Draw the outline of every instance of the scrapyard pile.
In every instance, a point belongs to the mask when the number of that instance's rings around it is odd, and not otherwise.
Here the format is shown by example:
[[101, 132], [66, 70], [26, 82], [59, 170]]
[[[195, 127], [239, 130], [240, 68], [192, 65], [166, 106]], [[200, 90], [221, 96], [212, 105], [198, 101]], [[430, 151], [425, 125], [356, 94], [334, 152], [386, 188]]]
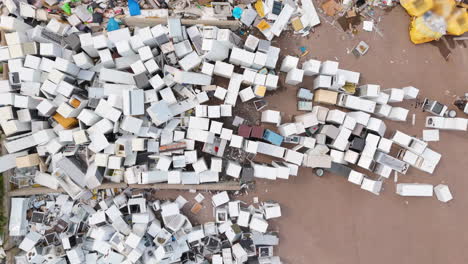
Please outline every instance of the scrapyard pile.
[[[278, 86], [278, 76], [272, 72], [256, 72], [262, 67], [275, 68], [280, 50], [266, 41], [249, 38], [250, 51], [236, 47], [243, 45], [241, 39], [229, 30], [210, 26], [185, 28], [181, 26], [180, 19], [170, 19], [168, 28], [162, 25], [138, 29], [133, 36], [127, 28], [93, 36], [89, 33], [65, 36], [65, 48], [41, 38], [30, 37], [24, 32], [18, 31], [5, 34], [8, 46], [2, 48], [0, 61], [8, 61], [9, 79], [1, 82], [3, 96], [1, 100], [3, 116], [2, 129], [8, 138], [4, 143], [8, 155], [3, 156], [2, 171], [17, 168], [40, 167], [34, 178], [36, 183], [55, 189], [62, 187], [74, 200], [88, 195], [85, 188], [97, 188], [105, 177], [113, 182], [123, 182], [130, 184], [146, 184], [164, 182], [172, 184], [193, 184], [217, 182], [224, 166], [222, 158], [226, 146], [256, 154], [257, 142], [232, 133], [234, 125], [221, 122], [230, 117], [239, 96], [243, 102], [264, 96], [267, 90], [275, 90]], [[229, 161], [226, 170], [228, 176], [240, 178], [241, 168], [237, 162]], [[230, 79], [227, 89], [213, 84], [213, 75]], [[52, 20], [44, 30], [58, 34], [57, 21]], [[241, 64], [247, 67], [242, 74], [234, 72], [234, 67]], [[253, 85], [240, 91], [242, 83]], [[260, 42], [262, 50], [254, 53]], [[229, 58], [230, 63], [222, 62]], [[263, 132], [257, 136], [263, 138]]]
[[[280, 216], [279, 206], [273, 203], [265, 203], [261, 210], [253, 208], [242, 209], [239, 202], [230, 203], [226, 192], [215, 195], [213, 199], [220, 236], [215, 224], [192, 229], [184, 216], [175, 212], [175, 204], [161, 205], [165, 240], [152, 245], [145, 227], [152, 228], [154, 238], [158, 234], [156, 220], [144, 202], [138, 210], [121, 200], [126, 196], [118, 196], [99, 203], [98, 207], [89, 205], [94, 196], [91, 190], [107, 181], [130, 184], [166, 183], [191, 185], [219, 181], [221, 175], [232, 178], [262, 176], [271, 166], [260, 164], [243, 168], [238, 160], [222, 160], [224, 149], [231, 148], [247, 153], [256, 153], [258, 140], [263, 138], [263, 128], [255, 140], [236, 135], [233, 130], [240, 118], [232, 120], [232, 109], [239, 97], [246, 102], [278, 88], [278, 76], [272, 71], [256, 72], [261, 68], [275, 69], [280, 50], [266, 41], [250, 37], [251, 50], [241, 49], [243, 42], [229, 30], [210, 26], [184, 28], [178, 19], [168, 19], [168, 27], [139, 28], [133, 32], [125, 28], [102, 34], [64, 34], [66, 26], [53, 19], [43, 28], [32, 28], [14, 17], [1, 17], [2, 29], [9, 28], [10, 32], [3, 35], [5, 43], [0, 52], [8, 79], [1, 81], [1, 128], [6, 137], [3, 144], [7, 153], [1, 157], [1, 171], [14, 170], [11, 180], [18, 188], [38, 184], [69, 194], [46, 197], [41, 202], [30, 204], [28, 198], [13, 198], [10, 222], [10, 236], [26, 236], [18, 247], [27, 253], [18, 255], [17, 262], [37, 263], [45, 259], [49, 262], [93, 263], [93, 259], [99, 258], [106, 263], [154, 263], [172, 263], [178, 261], [182, 252], [195, 263], [202, 263], [209, 257], [215, 263], [245, 262], [249, 257], [262, 256], [259, 263], [279, 263], [279, 259], [272, 257], [272, 246], [278, 243], [275, 235], [264, 236], [268, 225], [266, 220]], [[230, 79], [227, 89], [213, 84], [213, 75]], [[276, 170], [289, 171], [287, 164], [276, 162]], [[240, 73], [234, 72], [235, 65], [251, 66]], [[65, 46], [58, 45], [50, 36], [60, 36]], [[252, 85], [240, 91], [242, 83]], [[181, 245], [176, 255], [175, 241]], [[187, 238], [180, 234], [183, 225]], [[101, 222], [90, 222], [96, 217]], [[289, 173], [280, 176], [288, 179]]]
[[215, 211], [215, 221], [194, 226], [187, 216], [181, 211], [187, 202], [181, 195], [174, 201], [158, 201], [148, 193], [133, 193], [128, 190], [115, 194], [109, 190], [97, 194], [96, 199], [79, 202], [72, 201], [68, 195], [48, 195], [12, 199], [12, 221], [10, 221], [10, 236], [24, 236], [18, 247], [25, 252], [15, 256], [15, 264], [36, 263], [67, 263], [74, 264], [85, 263], [89, 264], [98, 263], [209, 263], [218, 264], [243, 263], [248, 260], [266, 264], [277, 264], [281, 263], [278, 257], [273, 257], [273, 247], [278, 245], [278, 235], [272, 232], [267, 232], [268, 220], [281, 216], [281, 209], [277, 203], [271, 202], [263, 203], [258, 209], [252, 206], [244, 207], [240, 201], [230, 201], [227, 192], [222, 192], [212, 197], [212, 201]]
[[[30, 204], [28, 199], [12, 200], [12, 219], [17, 219], [10, 231], [18, 236], [27, 235], [19, 247], [28, 254], [19, 256], [32, 264], [49, 254], [63, 262], [80, 263], [99, 258], [105, 263], [175, 263], [182, 253], [194, 263], [204, 263], [206, 257], [214, 263], [245, 263], [248, 257], [260, 256], [259, 263], [279, 263], [278, 258], [272, 258], [271, 246], [278, 244], [272, 235], [265, 238], [269, 219], [280, 215], [278, 205], [266, 202], [261, 209], [239, 209], [239, 202], [230, 202], [226, 192], [213, 196], [217, 223], [194, 227], [180, 211], [181, 203], [162, 203], [126, 192], [116, 196], [107, 188], [107, 199], [92, 205], [93, 191], [108, 182], [136, 185], [159, 183], [193, 185], [237, 179], [250, 182], [255, 178], [274, 180], [297, 176], [300, 166], [331, 171], [375, 194], [380, 194], [383, 181], [394, 171], [404, 175], [410, 166], [429, 173], [434, 171], [441, 157], [423, 141], [399, 131], [385, 139], [387, 127], [383, 120], [406, 121], [409, 110], [391, 104], [418, 97], [419, 89], [410, 87], [381, 90], [379, 85], [359, 85], [360, 73], [339, 69], [339, 62], [308, 60], [300, 66], [298, 57], [285, 56], [279, 64], [280, 50], [268, 40], [279, 35], [297, 10], [288, 4], [282, 7], [273, 25], [258, 19], [257, 10], [244, 9], [240, 18], [245, 25], [257, 24], [267, 41], [250, 35], [244, 40], [229, 29], [212, 26], [184, 26], [180, 18], [168, 17], [166, 26], [122, 28], [102, 33], [84, 33], [77, 29], [81, 19], [71, 26], [52, 19], [44, 26], [32, 26], [18, 18], [7, 16], [0, 17], [0, 28], [8, 33], [3, 34], [0, 61], [5, 63], [4, 74], [8, 79], [0, 81], [0, 124], [5, 137], [3, 145], [7, 153], [0, 158], [0, 171], [15, 170], [10, 181], [19, 188], [39, 184], [69, 195], [43, 197], [41, 202]], [[252, 122], [234, 114], [241, 107], [262, 102], [263, 97], [278, 90], [280, 72], [285, 75], [285, 85], [298, 86], [306, 78], [314, 78], [313, 87], [298, 89], [298, 109], [305, 112], [286, 122], [281, 113], [262, 105], [261, 119]], [[446, 202], [452, 198], [446, 185], [399, 184], [397, 190], [400, 195], [432, 196], [434, 190], [439, 200]], [[315, 13], [305, 12], [298, 19], [310, 28]], [[269, 157], [268, 164], [255, 160], [257, 153]], [[31, 225], [25, 224], [27, 208], [36, 208], [29, 219]], [[396, 157], [389, 155], [394, 144], [402, 148]], [[58, 243], [64, 250], [54, 252]], [[346, 108], [348, 113], [335, 108]], [[246, 21], [249, 11], [252, 17]]]
[[[278, 124], [278, 130], [285, 137], [307, 133], [306, 141], [298, 138], [297, 142], [309, 142], [305, 144], [301, 144], [294, 148], [295, 153], [304, 153], [297, 159], [302, 160], [302, 165], [314, 168], [322, 168], [344, 177], [354, 184], [360, 185], [364, 189], [378, 195], [382, 188], [383, 179], [390, 177], [392, 172], [405, 174], [411, 166], [428, 173], [433, 173], [442, 156], [429, 148], [427, 142], [399, 131], [394, 132], [390, 138], [384, 138], [388, 128], [382, 118], [394, 121], [406, 121], [409, 110], [401, 107], [392, 106], [389, 104], [401, 102], [405, 99], [416, 99], [419, 93], [417, 88], [410, 86], [399, 89], [393, 88], [381, 91], [380, 85], [369, 84], [358, 86], [360, 73], [339, 69], [339, 63], [332, 61], [321, 62], [316, 60], [309, 60], [303, 64], [303, 70], [297, 70], [298, 58], [287, 56], [282, 60], [281, 71], [287, 71], [286, 83], [296, 84], [301, 82], [291, 82], [292, 76], [297, 73], [316, 76], [313, 85], [314, 93], [301, 87], [298, 91], [298, 109], [311, 112], [295, 117], [295, 123]], [[444, 202], [449, 201], [452, 197], [447, 185], [439, 185], [433, 189], [433, 185], [423, 184], [406, 184], [402, 183], [397, 185], [397, 194], [404, 196], [432, 196], [434, 189], [438, 199]], [[379, 176], [377, 180], [349, 167], [349, 164]], [[336, 106], [353, 111], [347, 112], [318, 105], [312, 107], [312, 102]], [[401, 147], [396, 158], [390, 155], [393, 144]], [[462, 125], [466, 132], [467, 126], [466, 120]], [[261, 114], [267, 115], [268, 110]]]
[[[218, 182], [220, 177], [284, 179], [297, 174], [299, 166], [333, 169], [340, 168], [357, 179], [352, 181], [375, 193], [379, 193], [382, 183], [347, 168], [344, 164], [350, 163], [386, 178], [394, 171], [404, 174], [410, 165], [432, 174], [441, 156], [427, 147], [427, 143], [398, 131], [391, 139], [383, 138], [387, 127], [382, 120], [371, 115], [396, 121], [407, 121], [408, 109], [388, 105], [406, 99], [415, 99], [420, 91], [414, 87], [396, 88], [380, 91], [380, 85], [363, 85], [358, 87], [360, 73], [339, 69], [339, 62], [307, 60], [299, 70], [299, 57], [285, 56], [279, 70], [286, 73], [285, 84], [299, 85], [305, 76], [315, 76], [312, 90], [300, 89], [299, 94], [302, 98], [299, 107], [310, 112], [295, 116], [294, 122], [282, 123], [280, 111], [266, 110], [261, 113], [261, 122], [276, 125], [278, 132], [242, 122], [243, 118], [230, 118], [238, 99], [246, 103], [278, 88], [279, 76], [274, 72], [279, 58], [280, 49], [251, 35], [244, 42], [230, 30], [209, 26], [184, 28], [178, 18], [169, 18], [167, 27], [160, 25], [138, 29], [133, 34], [126, 28], [94, 36], [88, 33], [65, 37], [74, 49], [63, 48], [48, 42], [30, 42], [26, 33], [18, 31], [4, 35], [9, 45], [2, 50], [9, 67], [9, 80], [2, 81], [4, 119], [1, 125], [7, 137], [4, 145], [8, 153], [2, 171], [14, 168], [40, 167], [34, 174], [34, 182], [56, 189], [60, 186], [74, 199], [90, 197], [89, 189], [98, 188], [104, 179], [131, 184], [147, 184], [165, 182], [172, 184], [194, 184]], [[243, 159], [221, 159], [226, 149], [237, 149], [246, 154]], [[270, 164], [258, 163], [248, 156], [262, 154], [279, 160]], [[393, 141], [408, 151], [400, 153], [400, 159], [388, 156]], [[337, 109], [330, 110], [320, 105], [313, 106], [306, 98], [316, 103], [334, 105], [356, 111], [347, 113]], [[52, 20], [45, 29], [57, 33], [56, 21]], [[299, 143], [292, 149], [281, 146], [286, 138], [286, 143]], [[217, 85], [224, 79], [230, 80], [226, 89]], [[26, 43], [34, 48], [24, 50]], [[12, 57], [18, 49], [23, 53]]]
[[145, 18], [166, 19], [170, 17], [177, 17], [192, 20], [192, 23], [197, 23], [196, 20], [201, 20], [207, 23], [218, 21], [218, 24], [233, 25], [237, 26], [242, 25], [243, 29], [256, 28], [269, 40], [280, 35], [282, 31], [289, 28], [298, 34], [308, 34], [314, 26], [320, 24], [320, 20], [312, 0], [292, 1], [281, 1], [275, 0], [257, 1], [215, 2], [203, 0], [195, 1], [171, 0], [166, 1], [158, 0], [130, 0], [126, 1], [116, 0], [102, 0], [98, 1], [84, 0], [80, 1], [32, 0], [27, 2], [15, 0], [7, 0], [0, 4], [0, 15], [12, 15], [29, 24], [35, 24], [52, 19], [60, 20], [64, 23], [69, 24], [69, 28], [64, 28], [62, 33], [69, 34], [79, 32], [97, 32], [102, 31], [104, 24], [107, 31], [119, 30], [119, 24], [136, 25], [146, 24]]

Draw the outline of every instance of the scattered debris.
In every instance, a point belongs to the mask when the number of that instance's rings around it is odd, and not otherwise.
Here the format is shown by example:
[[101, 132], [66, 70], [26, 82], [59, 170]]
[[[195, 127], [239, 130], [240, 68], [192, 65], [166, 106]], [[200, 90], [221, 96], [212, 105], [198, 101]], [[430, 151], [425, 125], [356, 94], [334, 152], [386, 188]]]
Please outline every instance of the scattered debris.
[[424, 131], [423, 129], [423, 140], [427, 142], [434, 141], [439, 141], [439, 130], [435, 129], [431, 129], [429, 130], [425, 129]]
[[358, 44], [352, 51], [355, 56], [358, 57], [365, 55], [369, 49], [369, 47], [367, 43], [363, 41], [360, 41]]
[[36, 263], [46, 259], [55, 263], [66, 261], [73, 263], [106, 263], [199, 262], [220, 258], [226, 263], [234, 261], [243, 263], [248, 259], [272, 263], [280, 263], [279, 257], [274, 257], [273, 248], [279, 244], [278, 234], [267, 230], [269, 226], [268, 220], [281, 217], [281, 209], [278, 203], [272, 202], [261, 203], [257, 208], [252, 206], [246, 207], [238, 201], [231, 201], [226, 193], [227, 200], [215, 207], [215, 218], [210, 222], [199, 224], [188, 215], [183, 213], [184, 205], [172, 200], [158, 200], [149, 192], [135, 193], [127, 189], [121, 192], [108, 189], [99, 191], [91, 200], [74, 201], [70, 196], [58, 194], [35, 196], [27, 198], [12, 198], [12, 206], [10, 226], [10, 235], [14, 237], [25, 236], [19, 244], [21, 252], [14, 257], [15, 263]]
[[454, 198], [453, 197], [450, 191], [448, 186], [443, 184], [440, 184], [434, 187], [434, 191], [438, 200], [445, 203], [446, 203]]
[[402, 196], [413, 196], [432, 197], [433, 195], [433, 185], [429, 184], [409, 183], [398, 183], [396, 189], [396, 193]]
[[195, 200], [199, 203], [200, 203], [206, 198], [200, 193], [199, 192], [195, 198]]
[[372, 21], [364, 21], [363, 24], [363, 30], [370, 32], [374, 29], [373, 28], [374, 22]]
[[428, 116], [430, 117], [426, 117], [426, 127], [429, 128], [433, 128], [447, 130], [453, 130], [468, 131], [468, 119], [466, 118], [451, 118], [436, 116]]
[[458, 109], [463, 111], [466, 114], [468, 114], [468, 97], [466, 94], [465, 97], [460, 99], [457, 99], [454, 103], [454, 104]]
[[321, 7], [328, 16], [334, 16], [339, 12], [342, 10], [342, 6], [335, 1], [333, 0], [329, 0], [325, 2], [324, 2]]
[[451, 118], [452, 118], [456, 117], [457, 113], [455, 110], [451, 110], [447, 111], [447, 116]]
[[444, 116], [448, 109], [448, 107], [436, 101], [426, 98], [424, 101], [423, 106], [423, 110], [438, 116]]

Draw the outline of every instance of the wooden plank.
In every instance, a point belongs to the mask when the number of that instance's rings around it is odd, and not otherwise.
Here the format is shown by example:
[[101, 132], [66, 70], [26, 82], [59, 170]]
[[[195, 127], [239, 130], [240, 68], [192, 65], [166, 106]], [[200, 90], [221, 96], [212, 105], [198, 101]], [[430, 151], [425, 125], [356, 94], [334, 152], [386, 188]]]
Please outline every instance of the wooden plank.
[[[125, 183], [105, 183], [96, 188], [96, 190], [105, 189], [121, 188], [125, 188], [129, 187], [135, 189], [149, 189], [172, 190], [192, 190], [190, 189], [198, 190], [217, 191], [215, 190], [224, 191], [236, 191], [241, 189], [240, 183], [229, 181], [231, 182], [226, 182], [207, 184], [192, 185], [174, 184], [136, 184], [128, 185]], [[57, 190], [52, 189], [45, 187], [30, 187], [28, 188], [23, 188], [12, 190], [8, 192], [8, 196], [11, 197], [26, 196], [43, 194], [56, 193], [66, 193], [61, 187]]]
[[[233, 20], [201, 20], [185, 19], [181, 19], [181, 23], [184, 25], [198, 25], [203, 24], [201, 25], [215, 26], [224, 28], [237, 29], [240, 27], [240, 22]], [[135, 26], [139, 27], [154, 26], [160, 24], [167, 24], [167, 18], [144, 18], [130, 17], [126, 17], [121, 20], [128, 26]]]
[[[223, 28], [229, 28], [235, 30], [240, 28], [240, 22], [236, 20], [213, 20], [181, 19], [181, 23], [184, 25], [202, 25], [215, 26]], [[153, 18], [135, 17], [130, 16], [126, 17], [124, 16], [119, 16], [123, 23], [129, 26], [138, 27], [155, 26], [159, 24], [167, 24], [167, 18], [159, 18], [151, 17]], [[63, 21], [59, 15], [51, 14], [47, 15], [48, 20], [53, 18], [64, 23], [68, 23], [65, 21]]]
[[140, 189], [153, 188], [151, 189], [174, 190], [198, 190], [215, 191], [219, 190], [220, 191], [236, 191], [241, 189], [240, 183], [231, 181], [229, 182], [223, 182], [219, 183], [191, 185], [177, 184], [155, 184], [129, 185], [130, 188]]
[[57, 190], [52, 189], [44, 187], [30, 187], [26, 188], [22, 188], [13, 190], [8, 193], [9, 198], [10, 197], [27, 196], [43, 194], [57, 193], [61, 193], [65, 191], [64, 190], [60, 188]]
[[[6, 263], [14, 263], [14, 255], [10, 249], [15, 247], [14, 240], [10, 239], [9, 232], [9, 225], [11, 204], [11, 200], [8, 196], [11, 188], [10, 180], [13, 170], [8, 170], [3, 173], [3, 180], [2, 185], [3, 183], [4, 193], [2, 199], [2, 203], [4, 216], [8, 219], [3, 227], [3, 239], [4, 243], [3, 247], [7, 253], [6, 259]], [[8, 154], [7, 153], [6, 149], [2, 143], [1, 147], [1, 151], [2, 155]], [[5, 136], [3, 133], [1, 136], [2, 141], [4, 140]], [[3, 67], [7, 67], [5, 63]], [[4, 69], [4, 75], [5, 73], [5, 68]], [[6, 72], [8, 69], [6, 68]]]

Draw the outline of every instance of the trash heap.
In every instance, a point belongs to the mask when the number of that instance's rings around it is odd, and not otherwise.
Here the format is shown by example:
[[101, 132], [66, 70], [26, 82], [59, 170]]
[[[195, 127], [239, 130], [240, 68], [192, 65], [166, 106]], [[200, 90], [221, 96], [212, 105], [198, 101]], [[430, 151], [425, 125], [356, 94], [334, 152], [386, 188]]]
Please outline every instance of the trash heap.
[[[409, 109], [389, 105], [417, 97], [419, 90], [412, 86], [381, 90], [379, 85], [369, 84], [359, 86], [360, 73], [341, 69], [337, 61], [306, 60], [300, 69], [298, 56], [284, 56], [278, 71], [285, 73], [285, 84], [295, 86], [303, 82], [304, 76], [315, 78], [311, 89], [298, 89], [298, 108], [308, 112], [295, 116], [292, 122], [283, 122], [281, 112], [262, 107], [260, 126], [233, 115], [233, 111], [278, 89], [280, 76], [275, 71], [281, 49], [250, 34], [244, 41], [230, 30], [209, 26], [182, 26], [180, 18], [169, 18], [166, 25], [138, 28], [133, 32], [128, 28], [93, 35], [89, 33], [64, 35], [65, 46], [60, 46], [43, 36], [64, 34], [58, 22], [52, 19], [38, 36], [33, 34], [39, 27], [19, 29], [4, 35], [7, 45], [0, 50], [0, 61], [7, 61], [9, 79], [1, 81], [2, 129], [6, 136], [4, 146], [8, 154], [2, 157], [2, 171], [29, 168], [25, 175], [35, 175], [31, 182], [55, 189], [60, 187], [74, 199], [91, 197], [90, 189], [98, 188], [103, 182], [134, 184], [166, 183], [187, 185], [218, 182], [222, 179], [240, 179], [248, 181], [258, 178], [275, 180], [297, 175], [299, 166], [328, 169], [340, 167], [357, 177], [353, 182], [374, 193], [379, 193], [383, 182], [345, 168], [348, 163], [388, 179], [392, 171], [404, 174], [412, 166], [429, 173], [433, 172], [441, 156], [429, 148], [427, 143], [398, 131], [391, 138], [384, 138], [387, 126], [381, 118], [397, 121], [406, 121]], [[405, 149], [397, 158], [388, 155], [393, 142]], [[254, 160], [257, 154], [268, 155], [272, 163], [261, 163]], [[313, 104], [332, 105], [353, 110], [348, 112]], [[240, 156], [225, 155], [228, 150], [236, 150]], [[292, 148], [285, 147], [286, 143], [298, 144]], [[8, 16], [15, 24], [20, 22]]]
[[468, 93], [465, 93], [464, 97], [459, 97], [455, 100], [454, 104], [458, 109], [462, 111], [466, 114], [468, 114]]
[[312, 1], [310, 0], [302, 0], [300, 6], [294, 1], [280, 1], [270, 0], [264, 1], [258, 0], [252, 5], [247, 5], [247, 7], [243, 9], [240, 7], [235, 7], [233, 13], [235, 18], [239, 18], [243, 25], [249, 27], [254, 26], [269, 40], [280, 36], [281, 32], [287, 28], [290, 23], [295, 34], [307, 35], [315, 25], [320, 24], [320, 19]]
[[[154, 27], [137, 28], [133, 33], [127, 28], [99, 34], [84, 33], [67, 35], [59, 22], [53, 19], [43, 28], [37, 26], [33, 28], [12, 17], [2, 17], [1, 23], [11, 22], [11, 32], [4, 34], [5, 45], [0, 48], [0, 61], [5, 62], [8, 79], [0, 81], [2, 96], [0, 100], [2, 116], [1, 127], [6, 136], [4, 145], [8, 154], [3, 156], [1, 172], [16, 168], [23, 184], [30, 174], [34, 176], [31, 182], [55, 189], [62, 188], [74, 199], [89, 197], [89, 189], [99, 187], [103, 181], [131, 184], [146, 184], [166, 182], [170, 184], [194, 184], [218, 182], [221, 176], [252, 179], [254, 174], [252, 169], [241, 172], [243, 159], [223, 160], [225, 148], [236, 149], [244, 154], [257, 154], [258, 140], [263, 138], [263, 128], [257, 128], [255, 136], [235, 134], [240, 118], [231, 118], [239, 96], [243, 103], [264, 97], [266, 93], [277, 89], [279, 77], [274, 73], [280, 50], [268, 41], [249, 36], [245, 43], [230, 30], [209, 26], [182, 26], [179, 18], [168, 18], [168, 26], [158, 25]], [[212, 83], [218, 79], [228, 81], [226, 88]], [[271, 168], [265, 165], [257, 165], [261, 168]], [[288, 178], [289, 174], [283, 174], [281, 178]], [[48, 37], [65, 35], [56, 39]], [[278, 165], [284, 170], [287, 165]], [[259, 178], [264, 173], [257, 171]]]
[[378, 25], [383, 20], [382, 12], [375, 9], [384, 9], [388, 10], [399, 4], [399, 1], [385, 0], [363, 0], [353, 1], [347, 0], [343, 1], [327, 0], [321, 3], [319, 11], [326, 15], [323, 19], [324, 21], [337, 29], [341, 29], [348, 34], [352, 38], [362, 30], [370, 32], [374, 31], [382, 37], [384, 36]]
[[[468, 119], [461, 117], [456, 117], [456, 110], [451, 110], [445, 105], [437, 101], [426, 98], [424, 101], [422, 106], [423, 110], [434, 115], [426, 117], [426, 121], [425, 126], [429, 128], [437, 129], [438, 130], [428, 130], [433, 132], [428, 133], [437, 133], [436, 139], [438, 140], [438, 133], [439, 129], [444, 130], [451, 130], [468, 131]], [[454, 105], [456, 106], [466, 114], [468, 114], [468, 107], [463, 99], [455, 102]], [[428, 137], [431, 138], [431, 136]]]
[[[63, 221], [84, 222], [87, 214], [102, 220], [89, 225], [91, 241], [59, 237], [70, 263], [82, 261], [86, 251], [96, 251], [118, 264], [129, 258], [135, 261], [145, 256], [140, 244], [151, 246], [151, 239], [142, 239], [149, 232], [153, 219], [145, 199], [126, 194], [118, 200], [99, 201], [99, 207], [83, 205], [80, 201], [93, 199], [93, 190], [109, 182], [130, 185], [162, 183], [192, 185], [230, 180], [251, 181], [255, 178], [273, 180], [297, 176], [300, 166], [332, 172], [374, 194], [379, 194], [384, 180], [395, 173], [405, 174], [410, 166], [432, 174], [442, 156], [428, 147], [428, 143], [397, 130], [389, 136], [384, 119], [406, 122], [409, 110], [392, 104], [417, 98], [419, 89], [412, 87], [381, 89], [380, 85], [359, 83], [360, 73], [342, 69], [337, 61], [308, 60], [299, 65], [299, 57], [285, 56], [278, 65], [281, 50], [269, 41], [250, 35], [244, 40], [229, 29], [212, 26], [184, 26], [180, 18], [168, 17], [166, 26], [123, 28], [107, 32], [84, 33], [52, 18], [46, 25], [32, 26], [13, 16], [1, 16], [0, 26], [5, 32], [0, 49], [0, 62], [4, 62], [4, 80], [0, 80], [0, 125], [5, 136], [3, 145], [7, 153], [0, 158], [0, 172], [15, 170], [12, 182], [21, 187], [37, 184], [68, 193], [49, 204], [58, 211], [66, 209], [77, 217]], [[265, 204], [262, 210], [243, 210], [230, 203], [226, 192], [213, 196], [217, 219], [229, 223], [218, 226], [231, 242], [233, 256], [238, 264], [257, 254], [250, 241], [256, 232], [266, 233], [269, 207], [277, 214], [276, 205]], [[298, 109], [306, 112], [286, 121], [281, 112], [270, 109], [263, 98], [280, 88], [279, 74], [285, 75], [285, 85], [299, 86], [305, 78], [314, 78], [312, 87], [298, 89]], [[161, 202], [163, 240], [156, 239], [157, 247], [150, 258], [161, 258], [180, 244], [164, 245], [168, 241], [178, 241], [177, 235], [187, 218], [179, 214], [178, 204], [168, 203], [166, 209]], [[434, 196], [444, 202], [453, 199], [447, 185], [397, 184], [397, 193], [406, 196]], [[207, 231], [188, 230], [187, 238], [194, 237], [187, 250], [195, 248], [194, 258], [203, 251], [218, 250], [223, 240], [216, 236], [203, 240]], [[44, 225], [36, 225], [27, 236], [20, 248], [29, 252], [45, 234], [37, 231]], [[286, 4], [269, 32], [275, 35], [288, 23], [275, 25], [277, 21], [289, 20], [294, 8]], [[253, 103], [260, 112], [260, 120], [251, 120], [233, 114]], [[257, 153], [267, 157], [269, 162], [260, 162], [255, 159]], [[27, 199], [19, 202], [18, 208], [28, 208]], [[393, 146], [401, 149], [395, 157], [390, 155]], [[74, 234], [86, 226], [72, 225]], [[252, 236], [241, 233], [247, 226], [252, 232]], [[270, 247], [259, 251], [271, 256]], [[128, 205], [134, 199], [143, 202], [138, 205]], [[116, 240], [112, 240], [113, 229], [118, 231]], [[279, 263], [274, 259], [259, 263]], [[130, 228], [130, 220], [137, 223]]]
[[[392, 104], [417, 98], [420, 90], [411, 86], [400, 88], [381, 89], [380, 85], [372, 84], [358, 85], [360, 73], [341, 69], [337, 61], [325, 61], [309, 60], [303, 63], [302, 70], [298, 69], [298, 57], [286, 56], [282, 62], [280, 71], [287, 72], [285, 83], [295, 85], [301, 83], [303, 75], [314, 76], [313, 91], [300, 87], [297, 94], [298, 100], [298, 110], [308, 112], [294, 117], [295, 123], [277, 123], [280, 134], [286, 137], [292, 137], [306, 133], [307, 137], [299, 137], [294, 141], [298, 145], [291, 150], [286, 150], [285, 158], [295, 156], [302, 161], [302, 166], [316, 168], [316, 175], [321, 176], [325, 170], [344, 177], [350, 182], [359, 185], [362, 189], [378, 195], [382, 188], [384, 179], [389, 179], [393, 172], [396, 182], [400, 173], [404, 175], [411, 166], [432, 175], [442, 156], [427, 146], [427, 142], [399, 131], [390, 132], [391, 137], [384, 137], [390, 134], [383, 119], [401, 122], [407, 121], [409, 110]], [[453, 198], [447, 185], [440, 184], [435, 187], [429, 184], [407, 183], [398, 183], [396, 193], [403, 196], [433, 196], [434, 191], [440, 201], [447, 202]], [[447, 119], [445, 123], [456, 124], [458, 130], [468, 130], [467, 118], [427, 117], [434, 120], [438, 118]], [[448, 107], [441, 112], [433, 112], [440, 110], [442, 104], [428, 100], [422, 105], [425, 111], [443, 116]], [[279, 114], [271, 110], [262, 111], [262, 122]], [[398, 148], [397, 157], [389, 155], [394, 145]], [[344, 112], [339, 108], [344, 108], [351, 111]], [[331, 105], [331, 109], [322, 105]], [[289, 162], [295, 163], [290, 158]]]
[[167, 200], [156, 200], [152, 194], [147, 192], [134, 192], [127, 190], [117, 193], [109, 189], [98, 192], [93, 200], [74, 201], [68, 195], [58, 194], [35, 196], [24, 198], [12, 198], [12, 208], [10, 226], [10, 237], [25, 236], [18, 245], [22, 252], [15, 256], [15, 263], [68, 263], [72, 264], [87, 263], [209, 263], [217, 264], [228, 263], [244, 263], [248, 261], [277, 264], [281, 263], [279, 257], [275, 257], [273, 250], [279, 243], [278, 233], [268, 231], [268, 220], [281, 217], [280, 205], [272, 201], [263, 203], [257, 208], [251, 205], [247, 207], [241, 201], [231, 201], [227, 193], [222, 192], [211, 197], [215, 215], [214, 221], [201, 224], [194, 224], [189, 215], [181, 212], [188, 202], [180, 195], [175, 201]]
[[429, 42], [435, 40], [439, 40], [444, 35], [461, 35], [468, 31], [468, 16], [467, 5], [463, 1], [457, 2], [453, 0], [426, 0], [422, 1], [404, 0], [401, 4], [412, 18], [410, 29], [410, 38], [413, 43], [417, 44]]
[[294, 1], [259, 0], [251, 3], [240, 3], [236, 5], [228, 2], [192, 1], [175, 0], [171, 1], [149, 0], [137, 0], [119, 1], [115, 0], [103, 1], [68, 1], [62, 2], [54, 0], [22, 2], [15, 0], [7, 0], [4, 4], [4, 15], [13, 15], [23, 22], [32, 25], [38, 22], [56, 19], [70, 26], [68, 34], [75, 32], [101, 31], [104, 24], [108, 32], [119, 29], [119, 24], [125, 23], [127, 18], [163, 18], [176, 17], [188, 19], [199, 19], [207, 21], [236, 20], [246, 28], [257, 27], [268, 40], [280, 35], [282, 31], [292, 25], [292, 29], [299, 34], [307, 34], [312, 28], [320, 23], [319, 17], [311, 0], [304, 0], [299, 3]]

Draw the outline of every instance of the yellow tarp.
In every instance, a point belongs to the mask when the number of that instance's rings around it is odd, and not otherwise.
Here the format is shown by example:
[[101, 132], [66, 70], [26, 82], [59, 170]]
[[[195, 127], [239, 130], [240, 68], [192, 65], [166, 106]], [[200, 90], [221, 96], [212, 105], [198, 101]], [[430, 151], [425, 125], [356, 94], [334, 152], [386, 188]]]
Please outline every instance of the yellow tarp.
[[432, 10], [434, 13], [445, 18], [449, 17], [452, 13], [452, 11], [456, 4], [454, 0], [434, 0], [434, 4]]
[[436, 32], [429, 28], [425, 23], [423, 17], [419, 17], [412, 20], [410, 27], [410, 38], [413, 43], [418, 44], [429, 42], [431, 41], [440, 39], [443, 35], [442, 33]]
[[401, 0], [400, 3], [406, 10], [411, 16], [415, 16], [417, 17], [422, 15], [433, 7], [434, 3], [433, 0]]
[[468, 31], [468, 13], [466, 8], [456, 8], [452, 14], [447, 20], [447, 33], [451, 35], [461, 35]]

